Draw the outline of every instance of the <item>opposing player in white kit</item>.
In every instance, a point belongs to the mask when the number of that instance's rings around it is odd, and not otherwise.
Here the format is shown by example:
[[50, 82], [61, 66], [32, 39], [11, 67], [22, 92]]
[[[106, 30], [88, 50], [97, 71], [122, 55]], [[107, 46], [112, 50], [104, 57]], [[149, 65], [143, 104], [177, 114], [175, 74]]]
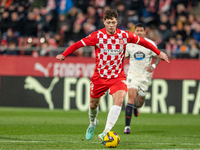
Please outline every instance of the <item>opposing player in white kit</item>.
[[95, 46], [96, 61], [96, 65], [94, 69], [94, 73], [91, 79], [90, 90], [90, 102], [89, 113], [90, 123], [87, 129], [85, 137], [88, 141], [93, 137], [94, 133], [96, 127], [98, 122], [96, 118], [98, 113], [98, 106], [101, 98], [108, 89], [114, 100], [114, 104], [111, 108], [108, 114], [106, 124], [103, 133], [99, 134], [98, 137], [103, 144], [103, 138], [106, 134], [106, 133], [110, 131], [117, 121], [120, 114], [122, 105], [127, 92], [126, 77], [123, 70], [125, 51], [127, 43], [134, 43], [145, 46], [145, 47], [150, 49], [156, 53], [160, 58], [168, 62], [168, 58], [166, 54], [162, 52], [150, 43], [144, 39], [136, 35], [131, 32], [121, 30], [117, 28], [118, 18], [118, 14], [116, 10], [111, 9], [104, 11], [103, 20], [105, 28], [95, 31], [88, 36], [73, 44], [66, 49], [63, 53], [56, 56], [57, 59], [62, 61], [70, 54], [76, 50], [81, 47], [88, 46]]
[[[130, 57], [129, 69], [127, 77], [128, 99], [128, 101], [126, 106], [125, 115], [125, 125], [124, 134], [130, 134], [130, 125], [132, 116], [132, 112], [136, 118], [139, 114], [138, 108], [142, 107], [143, 104], [145, 100], [145, 96], [151, 81], [152, 72], [160, 62], [160, 58], [152, 51], [149, 49], [139, 45], [130, 43], [126, 45], [126, 50], [125, 57], [131, 56]], [[145, 27], [142, 23], [138, 23], [135, 27], [135, 31], [134, 33], [156, 46], [154, 42], [151, 40], [145, 37], [146, 32], [145, 31]], [[152, 58], [154, 58], [154, 62], [151, 66]]]

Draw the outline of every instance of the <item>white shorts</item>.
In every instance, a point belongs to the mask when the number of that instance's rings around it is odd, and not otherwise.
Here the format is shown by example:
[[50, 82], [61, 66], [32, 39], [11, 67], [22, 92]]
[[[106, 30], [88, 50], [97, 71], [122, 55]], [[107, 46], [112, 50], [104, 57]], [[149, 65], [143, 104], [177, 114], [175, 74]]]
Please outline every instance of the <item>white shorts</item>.
[[151, 82], [151, 78], [150, 77], [142, 76], [143, 75], [139, 76], [134, 74], [128, 73], [127, 80], [127, 86], [128, 90], [130, 88], [134, 88], [138, 89], [138, 92], [140, 95], [145, 97], [146, 93]]

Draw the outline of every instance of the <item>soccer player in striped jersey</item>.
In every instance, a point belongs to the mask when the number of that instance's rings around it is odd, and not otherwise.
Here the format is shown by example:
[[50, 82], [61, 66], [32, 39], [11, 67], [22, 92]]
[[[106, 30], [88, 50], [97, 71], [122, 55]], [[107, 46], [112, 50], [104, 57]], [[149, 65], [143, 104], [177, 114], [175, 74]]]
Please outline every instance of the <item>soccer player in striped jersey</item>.
[[109, 94], [111, 94], [113, 98], [114, 104], [111, 108], [108, 114], [106, 123], [104, 131], [97, 136], [103, 144], [103, 138], [106, 134], [108, 132], [112, 129], [119, 117], [123, 103], [125, 97], [127, 92], [126, 77], [123, 70], [126, 45], [129, 43], [133, 43], [141, 45], [155, 52], [159, 57], [165, 61], [169, 62], [167, 55], [159, 50], [153, 45], [149, 42], [142, 38], [131, 32], [121, 30], [117, 28], [118, 19], [118, 15], [117, 11], [113, 9], [109, 9], [104, 12], [103, 19], [104, 24], [105, 28], [95, 31], [88, 36], [75, 43], [67, 48], [63, 53], [56, 56], [57, 59], [62, 61], [70, 54], [76, 50], [81, 47], [88, 46], [94, 46], [95, 48], [96, 61], [96, 65], [94, 69], [94, 73], [91, 79], [90, 90], [90, 103], [89, 112], [90, 124], [86, 132], [85, 136], [88, 141], [93, 137], [95, 128], [96, 128], [98, 121], [96, 118], [98, 113], [98, 107], [100, 100], [100, 98], [104, 95], [107, 90], [109, 90]]

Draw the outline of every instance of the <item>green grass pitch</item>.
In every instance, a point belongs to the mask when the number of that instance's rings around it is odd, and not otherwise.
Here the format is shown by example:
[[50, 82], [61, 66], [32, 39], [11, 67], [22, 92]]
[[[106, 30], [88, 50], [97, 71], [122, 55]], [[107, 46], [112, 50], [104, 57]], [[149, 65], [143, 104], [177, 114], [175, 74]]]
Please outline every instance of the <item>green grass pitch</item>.
[[[76, 110], [66, 111], [59, 109], [51, 111], [46, 109], [24, 108], [10, 108], [0, 107], [0, 149], [10, 149], [14, 150], [21, 149], [63, 149], [107, 149], [98, 141], [97, 135], [103, 131], [105, 124], [108, 112], [99, 112], [98, 117], [99, 123], [96, 128], [95, 133], [92, 139], [88, 141], [85, 138], [85, 133], [89, 123], [88, 112], [81, 112]], [[140, 114], [136, 119], [133, 115], [131, 127], [131, 134], [127, 135], [123, 135], [124, 125], [124, 112], [123, 110], [113, 130], [120, 135], [121, 140], [119, 146], [115, 149], [200, 149], [200, 120], [198, 115], [185, 115], [177, 114], [173, 115], [163, 114]]]

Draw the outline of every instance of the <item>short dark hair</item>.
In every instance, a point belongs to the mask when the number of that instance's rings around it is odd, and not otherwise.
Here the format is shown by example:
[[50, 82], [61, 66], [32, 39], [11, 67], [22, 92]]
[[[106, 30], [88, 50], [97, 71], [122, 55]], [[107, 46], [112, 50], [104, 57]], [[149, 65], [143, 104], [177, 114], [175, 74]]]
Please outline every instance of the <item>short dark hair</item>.
[[143, 27], [145, 31], [145, 25], [142, 23], [138, 23], [135, 25], [135, 29], [138, 27]]
[[109, 9], [105, 11], [103, 16], [103, 20], [115, 18], [118, 19], [118, 14], [116, 10], [112, 9]]

